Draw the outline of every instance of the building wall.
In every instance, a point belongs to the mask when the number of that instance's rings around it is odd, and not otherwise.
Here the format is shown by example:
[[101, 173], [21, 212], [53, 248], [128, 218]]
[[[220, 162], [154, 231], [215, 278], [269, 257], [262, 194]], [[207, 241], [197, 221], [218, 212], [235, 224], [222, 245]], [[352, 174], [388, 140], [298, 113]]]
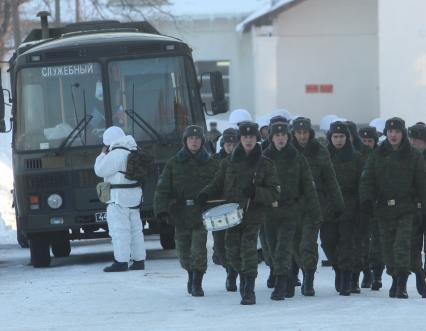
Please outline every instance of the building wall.
[[[277, 56], [276, 108], [287, 108], [291, 113], [310, 117], [315, 125], [324, 115], [332, 113], [359, 123], [365, 123], [379, 115], [378, 74], [377, 0], [306, 0], [277, 16], [273, 23], [272, 36], [277, 38]], [[306, 93], [305, 88], [307, 84], [333, 84], [333, 93]]]
[[[253, 71], [251, 37], [249, 34], [240, 34], [235, 31], [235, 26], [244, 18], [234, 19], [217, 18], [213, 20], [199, 20], [193, 21], [189, 20], [172, 22], [157, 22], [155, 25], [161, 33], [180, 38], [192, 48], [194, 61], [230, 60], [230, 109], [245, 108], [252, 112], [254, 99], [253, 96]], [[220, 116], [215, 116], [215, 118], [227, 118], [228, 114]]]
[[397, 0], [379, 0], [379, 22], [380, 88], [381, 117], [388, 118], [394, 116], [399, 116], [405, 119], [408, 125], [412, 124], [418, 121], [426, 121], [426, 22], [425, 18], [426, 8], [426, 0], [406, 0], [402, 2]]

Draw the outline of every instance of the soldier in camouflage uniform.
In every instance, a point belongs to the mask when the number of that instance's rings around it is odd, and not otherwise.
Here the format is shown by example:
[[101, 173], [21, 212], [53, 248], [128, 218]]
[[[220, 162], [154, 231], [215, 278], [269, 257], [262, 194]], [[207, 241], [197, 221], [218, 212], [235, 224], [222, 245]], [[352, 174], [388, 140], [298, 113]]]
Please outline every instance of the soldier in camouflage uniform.
[[304, 276], [302, 288], [302, 294], [306, 296], [315, 296], [314, 284], [314, 276], [317, 268], [318, 260], [318, 247], [317, 242], [322, 216], [325, 212], [326, 206], [333, 204], [333, 213], [338, 214], [342, 214], [344, 210], [344, 203], [342, 195], [330, 157], [328, 150], [315, 139], [315, 133], [311, 127], [311, 121], [307, 118], [299, 117], [293, 121], [293, 144], [296, 149], [306, 157], [311, 170], [321, 208], [321, 212], [313, 216], [309, 211], [310, 205], [301, 200], [302, 217], [302, 221], [297, 229], [294, 242], [294, 251], [298, 264], [301, 266]]
[[301, 203], [309, 207], [309, 212], [311, 219], [321, 214], [319, 203], [312, 175], [306, 158], [293, 147], [290, 143], [291, 138], [289, 131], [288, 125], [284, 123], [274, 123], [270, 129], [270, 146], [264, 151], [264, 155], [273, 160], [276, 167], [280, 181], [280, 196], [278, 202], [270, 208], [264, 227], [268, 248], [272, 255], [272, 260], [275, 279], [275, 285], [274, 290], [271, 295], [271, 300], [284, 300], [284, 296], [291, 297], [294, 295], [294, 283], [293, 276], [291, 272], [293, 245], [293, 238], [297, 228], [301, 222]]
[[[418, 203], [418, 211], [413, 221], [411, 254], [411, 271], [415, 273], [416, 279], [416, 285], [418, 293], [424, 298], [426, 298], [426, 290], [425, 277], [422, 260], [422, 251], [424, 239], [426, 232], [426, 217], [423, 216], [421, 202]], [[418, 123], [408, 129], [408, 133], [412, 147], [422, 153], [424, 159], [426, 160], [426, 126], [422, 123]]]
[[[354, 269], [351, 278], [351, 293], [360, 293], [361, 291], [359, 285], [359, 277], [362, 270], [363, 273], [363, 279], [361, 285], [362, 288], [370, 288], [372, 282], [371, 271], [368, 263], [369, 241], [369, 217], [359, 212], [356, 219], [357, 224], [353, 238], [354, 250]], [[358, 129], [356, 125], [353, 121], [345, 121], [350, 134], [350, 139], [354, 149], [360, 153], [364, 164], [371, 152], [371, 149], [363, 144], [358, 134]]]
[[367, 214], [374, 215], [378, 218], [381, 237], [383, 256], [388, 274], [392, 276], [393, 281], [389, 293], [389, 297], [408, 298], [406, 286], [411, 267], [411, 249], [413, 220], [418, 211], [416, 204], [420, 201], [424, 207], [426, 199], [425, 192], [425, 163], [421, 153], [410, 146], [407, 136], [404, 119], [396, 118], [390, 118], [386, 123], [384, 132], [387, 138], [374, 152], [368, 159], [361, 178], [360, 191], [361, 209]]
[[263, 156], [260, 145], [256, 142], [258, 133], [258, 124], [251, 122], [241, 122], [239, 126], [240, 140], [232, 155], [221, 162], [221, 166], [214, 179], [200, 194], [197, 199], [197, 203], [202, 204], [210, 198], [224, 197], [229, 203], [238, 203], [242, 208], [246, 209], [243, 222], [237, 226], [227, 229], [225, 237], [226, 255], [228, 263], [239, 272], [240, 280], [241, 305], [251, 305], [257, 303], [254, 290], [258, 264], [257, 241], [260, 226], [265, 220], [265, 210], [278, 200], [279, 193], [278, 188], [279, 184], [275, 167], [270, 159]]
[[202, 128], [193, 124], [185, 129], [183, 137], [183, 146], [174, 157], [168, 161], [158, 181], [154, 197], [154, 209], [156, 217], [161, 221], [175, 226], [175, 236], [176, 248], [180, 263], [183, 269], [187, 270], [188, 274], [187, 291], [193, 296], [203, 296], [202, 280], [207, 268], [207, 251], [206, 247], [207, 233], [203, 225], [200, 206], [194, 204], [195, 199], [201, 189], [211, 181], [218, 167], [218, 162], [212, 159], [203, 146], [205, 140]]
[[[233, 292], [237, 291], [236, 279], [238, 276], [238, 272], [229, 265], [226, 260], [225, 240], [225, 236], [226, 230], [222, 230], [218, 231], [212, 231], [214, 241], [213, 252], [213, 260], [216, 261], [225, 268], [227, 272], [227, 276], [225, 285], [227, 291]], [[227, 128], [223, 133], [220, 144], [222, 149], [218, 153], [213, 155], [212, 158], [220, 162], [231, 155], [238, 141], [238, 130], [231, 128]]]
[[[267, 244], [264, 228], [264, 226], [262, 223], [259, 233], [259, 240], [261, 245], [262, 251], [262, 256], [265, 263], [270, 269], [269, 275], [267, 281], [267, 288], [274, 288], [275, 284], [275, 280], [273, 268], [272, 263], [272, 257]], [[269, 128], [275, 123], [288, 123], [288, 120], [282, 116], [278, 115], [271, 118], [269, 122]], [[270, 144], [270, 135], [264, 140], [262, 141], [261, 145], [264, 152]]]
[[[363, 218], [364, 217], [368, 217], [368, 224], [370, 241], [369, 242], [369, 248], [368, 257], [369, 267], [372, 272], [372, 276], [371, 289], [374, 291], [378, 291], [382, 286], [382, 276], [384, 268], [378, 223], [377, 217], [372, 217], [364, 214]], [[370, 149], [370, 154], [377, 148], [378, 144], [378, 134], [376, 128], [369, 126], [359, 130], [359, 135], [361, 139], [362, 143]], [[367, 283], [364, 287], [362, 283], [360, 287], [367, 288]]]
[[354, 234], [357, 226], [358, 204], [358, 191], [359, 179], [362, 171], [363, 163], [360, 154], [354, 149], [350, 140], [350, 134], [345, 123], [338, 121], [331, 124], [327, 136], [329, 143], [328, 148], [335, 171], [338, 182], [340, 186], [345, 204], [345, 209], [342, 215], [337, 214], [326, 209], [324, 217], [324, 222], [321, 226], [320, 232], [322, 247], [328, 259], [331, 263], [336, 273], [335, 286], [340, 295], [351, 295], [351, 277], [354, 266], [353, 260], [354, 252], [353, 246]]

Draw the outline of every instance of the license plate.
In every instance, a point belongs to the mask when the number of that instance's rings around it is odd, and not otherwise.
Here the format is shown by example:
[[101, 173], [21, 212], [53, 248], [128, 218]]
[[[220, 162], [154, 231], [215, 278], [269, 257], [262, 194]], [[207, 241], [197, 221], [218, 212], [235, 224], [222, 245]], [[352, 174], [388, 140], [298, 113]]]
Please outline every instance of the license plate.
[[99, 213], [95, 213], [95, 218], [96, 222], [106, 222], [107, 220], [107, 216], [106, 212], [97, 212]]

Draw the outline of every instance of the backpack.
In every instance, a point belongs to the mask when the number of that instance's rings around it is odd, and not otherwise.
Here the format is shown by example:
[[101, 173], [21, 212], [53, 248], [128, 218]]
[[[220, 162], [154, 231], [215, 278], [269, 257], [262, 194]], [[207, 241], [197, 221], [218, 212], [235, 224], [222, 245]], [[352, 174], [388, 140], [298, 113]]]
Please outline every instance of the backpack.
[[131, 150], [127, 148], [123, 147], [116, 147], [111, 150], [120, 149], [124, 150], [129, 151], [126, 168], [126, 172], [119, 171], [124, 174], [126, 179], [134, 181], [142, 182], [147, 176], [150, 168], [152, 168], [154, 159], [148, 152], [139, 147], [135, 150]]

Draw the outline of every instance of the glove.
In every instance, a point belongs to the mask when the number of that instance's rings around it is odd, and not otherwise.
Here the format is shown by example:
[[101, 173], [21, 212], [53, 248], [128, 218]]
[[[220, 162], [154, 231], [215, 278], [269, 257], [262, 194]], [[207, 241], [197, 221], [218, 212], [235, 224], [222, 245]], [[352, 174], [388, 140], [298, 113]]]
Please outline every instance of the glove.
[[252, 182], [250, 185], [244, 188], [243, 187], [242, 193], [248, 198], [252, 198], [254, 197], [256, 192], [256, 188], [254, 184]]
[[171, 224], [170, 217], [169, 213], [165, 212], [159, 213], [157, 217], [161, 224], [162, 223]]
[[206, 193], [202, 193], [198, 194], [198, 195], [195, 200], [195, 203], [200, 206], [203, 207], [206, 205], [208, 198], [208, 194]]
[[368, 200], [362, 202], [360, 208], [362, 212], [368, 216], [373, 216], [374, 211], [374, 207], [373, 202], [374, 201]]

